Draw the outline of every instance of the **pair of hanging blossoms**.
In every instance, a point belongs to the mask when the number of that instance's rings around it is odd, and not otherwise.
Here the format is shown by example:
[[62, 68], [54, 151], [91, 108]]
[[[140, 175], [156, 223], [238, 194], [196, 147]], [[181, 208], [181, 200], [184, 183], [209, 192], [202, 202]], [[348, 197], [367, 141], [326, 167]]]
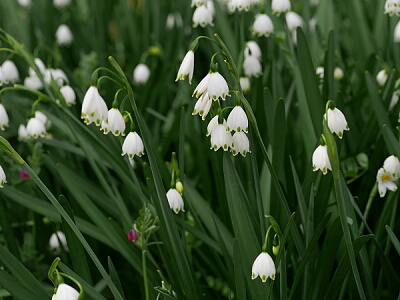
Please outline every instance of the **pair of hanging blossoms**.
[[[323, 118], [331, 132], [336, 134], [342, 140], [344, 130], [350, 130], [344, 115], [340, 110], [336, 108], [334, 103], [330, 100], [327, 104], [327, 108]], [[328, 170], [332, 170], [331, 163], [328, 154], [328, 146], [326, 143], [325, 137], [322, 135], [321, 137], [320, 146], [317, 147], [312, 156], [312, 161], [313, 171], [321, 170], [325, 176]]]
[[[228, 84], [225, 79], [217, 70], [218, 66], [213, 61], [216, 55], [225, 55], [222, 53], [217, 53], [212, 56], [209, 72], [200, 82], [195, 89], [192, 96], [194, 96], [198, 99], [193, 110], [192, 115], [199, 115], [205, 120], [213, 105], [217, 107], [217, 114], [212, 118], [207, 127], [207, 136], [211, 136], [211, 149], [217, 151], [220, 147], [225, 151], [231, 150], [234, 156], [240, 153], [244, 156], [249, 152], [249, 141], [245, 133], [248, 133], [248, 121], [246, 113], [240, 105], [236, 105], [232, 110], [228, 117], [228, 123], [222, 116], [223, 110], [228, 109], [228, 107], [221, 109], [221, 104], [220, 100], [225, 101], [227, 96], [231, 96]], [[189, 51], [186, 54], [179, 68], [176, 80], [183, 80], [189, 76], [189, 83], [192, 82], [194, 67], [194, 53], [198, 46], [198, 38], [192, 44]], [[239, 92], [235, 92], [240, 100]], [[235, 132], [232, 137], [231, 131]]]

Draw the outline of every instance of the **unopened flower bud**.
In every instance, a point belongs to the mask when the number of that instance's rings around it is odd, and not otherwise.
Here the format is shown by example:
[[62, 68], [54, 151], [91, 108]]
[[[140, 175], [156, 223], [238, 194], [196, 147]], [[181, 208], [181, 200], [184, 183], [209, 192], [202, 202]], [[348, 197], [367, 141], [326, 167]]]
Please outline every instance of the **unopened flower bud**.
[[184, 190], [184, 187], [182, 183], [183, 182], [177, 181], [175, 187], [178, 192], [182, 195]]

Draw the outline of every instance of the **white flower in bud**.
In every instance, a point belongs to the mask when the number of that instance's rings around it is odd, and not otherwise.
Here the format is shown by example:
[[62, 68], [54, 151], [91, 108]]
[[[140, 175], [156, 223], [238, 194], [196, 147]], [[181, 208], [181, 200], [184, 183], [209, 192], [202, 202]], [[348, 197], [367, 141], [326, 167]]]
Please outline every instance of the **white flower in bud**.
[[60, 92], [64, 98], [65, 102], [66, 102], [67, 106], [72, 106], [70, 105], [76, 104], [76, 96], [74, 91], [69, 85], [65, 85], [60, 88]]
[[148, 80], [150, 76], [150, 71], [149, 67], [145, 64], [138, 64], [135, 68], [133, 74], [133, 81], [137, 84], [145, 84]]
[[104, 100], [100, 95], [98, 90], [96, 86], [91, 86], [86, 93], [83, 100], [82, 106], [81, 117], [87, 125], [92, 124], [90, 123], [95, 122], [96, 126], [100, 126], [102, 121], [107, 119], [108, 113], [108, 109], [106, 104]]
[[30, 119], [29, 120], [27, 124], [26, 129], [28, 137], [31, 137], [35, 139], [39, 137], [44, 137], [46, 133], [46, 129], [44, 124], [43, 124], [41, 120], [35, 117]]
[[338, 67], [337, 66], [334, 70], [334, 79], [336, 80], [340, 80], [344, 77], [344, 73], [342, 69]]
[[234, 156], [236, 156], [239, 152], [245, 158], [246, 154], [251, 152], [250, 149], [249, 141], [247, 135], [242, 131], [234, 133], [234, 134], [232, 138], [232, 146], [231, 151]]
[[273, 281], [275, 278], [276, 271], [274, 262], [271, 257], [267, 252], [262, 252], [255, 260], [252, 267], [252, 273], [251, 278], [254, 279], [260, 276], [262, 282], [266, 282], [269, 276]]
[[217, 124], [211, 132], [211, 148], [209, 149], [214, 149], [214, 151], [216, 151], [221, 147], [222, 147], [224, 151], [228, 151], [229, 149], [232, 145], [232, 137], [230, 133], [226, 129], [226, 125], [222, 124]]
[[321, 82], [324, 78], [324, 67], [319, 66], [319, 67], [316, 68], [316, 75], [320, 78]]
[[313, 171], [317, 171], [319, 169], [323, 172], [324, 176], [326, 174], [328, 170], [332, 170], [330, 161], [328, 156], [327, 147], [326, 145], [321, 145], [317, 147], [312, 156], [312, 161]]
[[270, 34], [274, 33], [274, 26], [269, 16], [265, 14], [258, 14], [255, 16], [255, 20], [252, 27], [252, 32], [259, 37], [264, 36], [268, 37], [271, 35]]
[[0, 168], [0, 188], [3, 188], [4, 184], [7, 182], [6, 177], [6, 175], [1, 165]]
[[385, 159], [383, 166], [384, 171], [389, 173], [393, 178], [399, 178], [400, 176], [400, 162], [398, 158], [396, 156], [392, 155]]
[[56, 35], [57, 44], [60, 46], [69, 46], [72, 42], [74, 38], [72, 33], [70, 29], [67, 25], [63, 24], [62, 24], [57, 28], [55, 36]]
[[208, 114], [212, 104], [212, 99], [209, 97], [207, 92], [203, 94], [202, 94], [196, 103], [193, 111], [192, 114], [193, 115], [200, 114], [198, 115], [202, 116], [202, 120], [206, 120], [205, 119]]
[[247, 133], [248, 131], [248, 120], [247, 116], [245, 112], [241, 106], [235, 106], [230, 113], [227, 119], [227, 130], [229, 131], [233, 131], [231, 130], [238, 132], [243, 131]]
[[248, 41], [246, 44], [246, 46], [244, 52], [245, 57], [249, 56], [253, 56], [261, 60], [262, 54], [261, 50], [257, 42], [253, 41]]
[[244, 93], [248, 92], [250, 89], [250, 81], [248, 77], [240, 77], [240, 85]]
[[290, 0], [272, 0], [271, 7], [273, 15], [274, 14], [278, 16], [280, 16], [281, 13], [290, 11], [291, 7], [291, 5]]
[[288, 31], [294, 31], [298, 28], [296, 27], [302, 27], [304, 23], [304, 21], [302, 17], [298, 14], [290, 11], [286, 13], [285, 17], [288, 29], [290, 30]]
[[10, 83], [8, 82], [14, 83], [18, 81], [19, 81], [19, 73], [17, 68], [14, 62], [10, 60], [7, 60], [3, 62], [2, 67], [3, 79], [5, 83]]
[[241, 11], [243, 10], [248, 11], [250, 8], [250, 4], [251, 6], [250, 0], [230, 0], [228, 4], [228, 8], [230, 12], [234, 12], [236, 10]]
[[184, 80], [188, 75], [189, 77], [189, 81], [190, 85], [192, 82], [194, 67], [194, 51], [190, 50], [186, 53], [186, 54], [181, 64], [175, 81], [182, 80]]
[[108, 116], [107, 121], [102, 121], [102, 125], [101, 130], [104, 130], [104, 134], [106, 134], [109, 132], [116, 136], [122, 135], [123, 136], [125, 135], [124, 130], [125, 132], [125, 121], [119, 109], [115, 108], [111, 108], [108, 112]]
[[377, 82], [380, 87], [384, 86], [388, 77], [388, 72], [387, 74], [386, 70], [383, 70], [379, 71], [376, 77]]
[[70, 286], [66, 284], [63, 283], [59, 285], [57, 289], [56, 294], [53, 295], [52, 300], [78, 300], [79, 296], [79, 292]]
[[178, 214], [180, 210], [184, 211], [184, 204], [183, 199], [181, 195], [177, 190], [178, 189], [170, 188], [166, 194], [170, 207], [176, 214]]
[[56, 8], [60, 9], [67, 6], [71, 3], [71, 0], [53, 0], [53, 4]]
[[393, 182], [398, 179], [396, 178], [395, 178], [388, 172], [383, 169], [385, 168], [380, 168], [378, 171], [376, 179], [378, 184], [378, 189], [380, 197], [384, 197], [388, 188], [390, 191], [396, 191], [397, 189], [397, 185]]
[[251, 77], [252, 76], [257, 78], [258, 77], [262, 74], [262, 67], [260, 62], [259, 59], [253, 56], [248, 56], [244, 58], [243, 67], [244, 73], [247, 77]]
[[203, 5], [201, 5], [196, 8], [193, 14], [192, 21], [192, 25], [193, 27], [197, 27], [199, 25], [204, 28], [208, 25], [213, 26], [214, 26], [213, 21], [213, 12], [207, 6]]
[[120, 155], [124, 156], [126, 153], [130, 159], [131, 157], [131, 159], [136, 155], [140, 157], [144, 154], [144, 148], [142, 140], [139, 135], [135, 132], [130, 132], [125, 139], [123, 144], [122, 147], [122, 154]]
[[[64, 233], [60, 231], [57, 231], [50, 236], [49, 243], [50, 249], [60, 251], [61, 247], [62, 246], [66, 250], [68, 250], [68, 247], [66, 237]], [[60, 243], [61, 241], [61, 244]]]
[[0, 102], [0, 129], [4, 131], [7, 126], [8, 128], [9, 124], [9, 118], [6, 110], [4, 106]]
[[[329, 108], [327, 111], [328, 116], [328, 126], [330, 130], [332, 133], [336, 133], [340, 139], [343, 137], [343, 131], [345, 130], [349, 130], [349, 127], [347, 123], [346, 119], [344, 115], [340, 110], [336, 108], [332, 109]], [[324, 114], [324, 118], [326, 118], [326, 114]]]

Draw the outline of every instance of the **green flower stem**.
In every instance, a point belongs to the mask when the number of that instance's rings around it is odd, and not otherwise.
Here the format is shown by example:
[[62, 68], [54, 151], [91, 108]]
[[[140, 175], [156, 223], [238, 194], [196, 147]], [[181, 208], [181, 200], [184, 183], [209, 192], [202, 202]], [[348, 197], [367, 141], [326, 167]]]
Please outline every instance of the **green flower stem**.
[[[370, 193], [366, 207], [364, 213], [363, 217], [365, 222], [366, 222], [374, 199], [377, 193], [378, 189], [378, 188], [377, 184], [375, 184]], [[364, 229], [365, 225], [365, 224], [363, 221], [360, 226], [360, 233], [361, 235]]]
[[[150, 300], [149, 290], [148, 283], [147, 267], [146, 264], [146, 249], [144, 248], [142, 250], [142, 264], [143, 274], [144, 282], [145, 294], [146, 300]], [[145, 245], [143, 246], [146, 247]]]

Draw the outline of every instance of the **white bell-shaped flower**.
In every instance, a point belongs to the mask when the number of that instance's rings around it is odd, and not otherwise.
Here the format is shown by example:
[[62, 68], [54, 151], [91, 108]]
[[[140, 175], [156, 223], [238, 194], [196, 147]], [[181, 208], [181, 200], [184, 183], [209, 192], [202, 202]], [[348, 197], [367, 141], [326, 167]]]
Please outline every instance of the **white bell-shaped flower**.
[[196, 96], [197, 98], [201, 95], [207, 91], [209, 81], [211, 72], [210, 74], [209, 72], [200, 82], [195, 89], [192, 95], [192, 96]]
[[98, 90], [96, 86], [91, 86], [86, 93], [83, 100], [81, 113], [81, 117], [87, 125], [91, 124], [93, 122], [98, 126], [100, 126], [102, 121], [107, 119], [108, 113], [108, 109], [106, 104], [104, 100], [100, 95]]
[[291, 5], [290, 0], [272, 0], [271, 7], [272, 13], [278, 16], [280, 16], [281, 13], [285, 13], [291, 10]]
[[227, 130], [229, 131], [233, 131], [231, 130], [238, 132], [243, 131], [247, 133], [248, 131], [248, 120], [247, 116], [245, 112], [241, 106], [235, 106], [230, 113], [227, 119]]
[[40, 79], [36, 75], [33, 75], [29, 76], [24, 79], [24, 86], [31, 89], [35, 90], [39, 90], [43, 88], [43, 85]]
[[207, 92], [203, 94], [202, 94], [196, 103], [193, 111], [192, 114], [193, 115], [200, 114], [198, 115], [202, 116], [202, 120], [206, 120], [205, 119], [209, 112], [212, 104], [212, 102], [211, 97], [210, 99]]
[[241, 88], [245, 94], [247, 92], [250, 90], [250, 81], [248, 77], [240, 77], [240, 79], [239, 79]]
[[344, 77], [344, 73], [342, 69], [338, 67], [335, 67], [334, 72], [334, 79], [336, 80], [340, 80]]
[[6, 110], [4, 106], [0, 102], [0, 128], [1, 130], [5, 130], [5, 128], [9, 126], [9, 118]]
[[286, 13], [285, 17], [288, 29], [290, 30], [288, 31], [294, 31], [298, 28], [296, 27], [302, 27], [304, 23], [304, 21], [302, 17], [298, 14], [294, 12], [290, 11]]
[[19, 5], [23, 7], [27, 7], [31, 4], [31, 0], [17, 0]]
[[313, 171], [317, 171], [319, 169], [323, 172], [324, 176], [326, 174], [328, 170], [332, 170], [331, 165], [328, 154], [326, 145], [321, 145], [317, 147], [312, 156], [312, 161]]
[[6, 177], [6, 175], [1, 165], [0, 168], [0, 188], [3, 188], [4, 184], [7, 182]]
[[[60, 251], [62, 244], [62, 247], [66, 250], [68, 250], [67, 240], [65, 235], [63, 232], [59, 231], [57, 231], [50, 236], [49, 243], [50, 249]], [[60, 243], [61, 241], [61, 245]]]
[[122, 156], [126, 154], [128, 155], [128, 157], [132, 159], [135, 155], [139, 156], [140, 158], [144, 153], [144, 148], [142, 140], [139, 135], [135, 132], [130, 132], [125, 139], [123, 144], [122, 147]]
[[252, 267], [252, 273], [251, 278], [254, 279], [258, 277], [259, 276], [264, 283], [268, 278], [268, 277], [274, 280], [275, 278], [276, 271], [274, 262], [271, 257], [267, 252], [262, 252], [255, 260]]
[[377, 173], [377, 177], [376, 177], [378, 185], [378, 189], [380, 197], [384, 197], [388, 188], [390, 190], [392, 191], [396, 191], [397, 189], [397, 185], [393, 182], [398, 179], [396, 178], [395, 178], [388, 172], [383, 168], [380, 168]]
[[385, 159], [383, 166], [383, 169], [387, 172], [394, 178], [399, 178], [400, 176], [400, 162], [398, 158], [396, 156], [392, 155]]
[[29, 138], [26, 127], [24, 124], [20, 124], [18, 130], [18, 140], [22, 141], [26, 141]]
[[56, 294], [53, 295], [52, 300], [78, 300], [79, 294], [79, 292], [72, 287], [66, 284], [63, 283], [59, 285], [57, 289]]
[[253, 41], [248, 41], [246, 44], [244, 52], [245, 57], [249, 56], [253, 56], [259, 59], [261, 59], [262, 53], [260, 48], [257, 42]]
[[396, 43], [400, 43], [400, 20], [396, 25], [394, 31], [394, 42]]
[[169, 189], [166, 195], [171, 209], [177, 214], [178, 214], [180, 210], [184, 211], [184, 204], [183, 199], [181, 195], [176, 189], [172, 188], [170, 189]]
[[56, 81], [57, 85], [60, 87], [64, 85], [64, 84], [68, 84], [69, 81], [64, 71], [60, 69], [54, 69], [50, 68], [45, 70], [44, 78], [46, 83], [49, 84], [51, 84], [52, 79]]
[[182, 80], [184, 80], [188, 75], [189, 77], [189, 81], [190, 85], [192, 82], [194, 67], [194, 51], [190, 50], [186, 53], [186, 54], [181, 64], [175, 81]]
[[[38, 68], [42, 75], [45, 75], [46, 67], [42, 60], [40, 58], [36, 58], [35, 57], [34, 62]], [[29, 75], [32, 76], [37, 76], [36, 72], [30, 66], [29, 68]]]
[[232, 137], [230, 133], [226, 129], [226, 125], [222, 124], [217, 124], [211, 132], [211, 148], [209, 149], [214, 149], [214, 151], [216, 151], [221, 147], [222, 147], [224, 151], [228, 151], [229, 149], [232, 145]]
[[236, 10], [241, 11], [243, 10], [248, 11], [250, 8], [251, 3], [250, 0], [230, 0], [228, 4], [228, 9], [230, 12], [234, 12]]
[[388, 72], [387, 74], [386, 70], [383, 70], [379, 71], [376, 77], [377, 82], [380, 87], [384, 86], [388, 77]]
[[192, 25], [193, 27], [197, 27], [199, 25], [204, 28], [208, 25], [213, 26], [214, 26], [213, 21], [213, 12], [205, 5], [201, 5], [196, 8], [193, 14], [192, 21]]
[[142, 63], [136, 66], [133, 73], [133, 81], [137, 84], [145, 84], [148, 80], [150, 76], [150, 72], [151, 73], [149, 68], [146, 64], [142, 64]]
[[234, 133], [234, 134], [232, 138], [232, 146], [231, 151], [234, 156], [236, 156], [239, 152], [245, 158], [246, 154], [251, 152], [250, 149], [249, 141], [247, 135], [242, 131]]
[[400, 15], [400, 0], [386, 0], [384, 8], [385, 9], [384, 13], [387, 14], [389, 14], [389, 16], [398, 15]]
[[41, 121], [46, 128], [49, 128], [51, 124], [50, 125], [50, 121], [44, 113], [40, 111], [35, 111], [35, 118]]
[[265, 14], [258, 14], [255, 16], [255, 20], [253, 24], [252, 29], [253, 33], [259, 37], [264, 36], [268, 37], [271, 35], [270, 34], [274, 33], [274, 26], [269, 16]]
[[64, 98], [65, 101], [68, 107], [69, 106], [76, 104], [76, 95], [74, 91], [69, 85], [65, 85], [60, 88], [60, 92]]
[[223, 101], [229, 94], [229, 88], [227, 83], [223, 76], [217, 72], [211, 72], [209, 77], [208, 84], [207, 88], [208, 96], [215, 101], [219, 99], [220, 97]]
[[35, 117], [30, 119], [29, 120], [27, 124], [26, 129], [28, 137], [31, 137], [35, 139], [39, 137], [44, 137], [46, 133], [46, 128], [42, 121], [39, 119]]
[[109, 132], [116, 136], [122, 135], [123, 136], [125, 135], [124, 130], [125, 132], [125, 121], [119, 109], [115, 108], [111, 108], [108, 112], [108, 116], [107, 121], [102, 121], [102, 125], [101, 130], [104, 130], [104, 134], [106, 134]]
[[57, 43], [60, 46], [69, 46], [72, 42], [74, 38], [72, 33], [70, 29], [67, 25], [63, 24], [61, 24], [57, 29], [55, 34]]
[[1, 67], [3, 75], [4, 76], [3, 79], [5, 83], [10, 83], [8, 82], [14, 83], [18, 81], [19, 81], [19, 73], [17, 68], [14, 62], [10, 60], [5, 60], [7, 61], [4, 61]]
[[[338, 108], [330, 109], [330, 108], [327, 110], [328, 126], [331, 132], [336, 133], [340, 139], [343, 137], [343, 131], [345, 130], [349, 130], [349, 127], [347, 123], [346, 119], [344, 115]], [[324, 114], [324, 118], [326, 118], [326, 114]]]
[[397, 90], [393, 92], [390, 104], [389, 105], [389, 111], [390, 111], [395, 107], [399, 100], [400, 92], [400, 90]]
[[258, 77], [262, 74], [262, 67], [260, 62], [259, 59], [253, 56], [248, 56], [244, 58], [243, 67], [244, 73], [247, 77], [251, 77], [252, 76], [257, 78]]

